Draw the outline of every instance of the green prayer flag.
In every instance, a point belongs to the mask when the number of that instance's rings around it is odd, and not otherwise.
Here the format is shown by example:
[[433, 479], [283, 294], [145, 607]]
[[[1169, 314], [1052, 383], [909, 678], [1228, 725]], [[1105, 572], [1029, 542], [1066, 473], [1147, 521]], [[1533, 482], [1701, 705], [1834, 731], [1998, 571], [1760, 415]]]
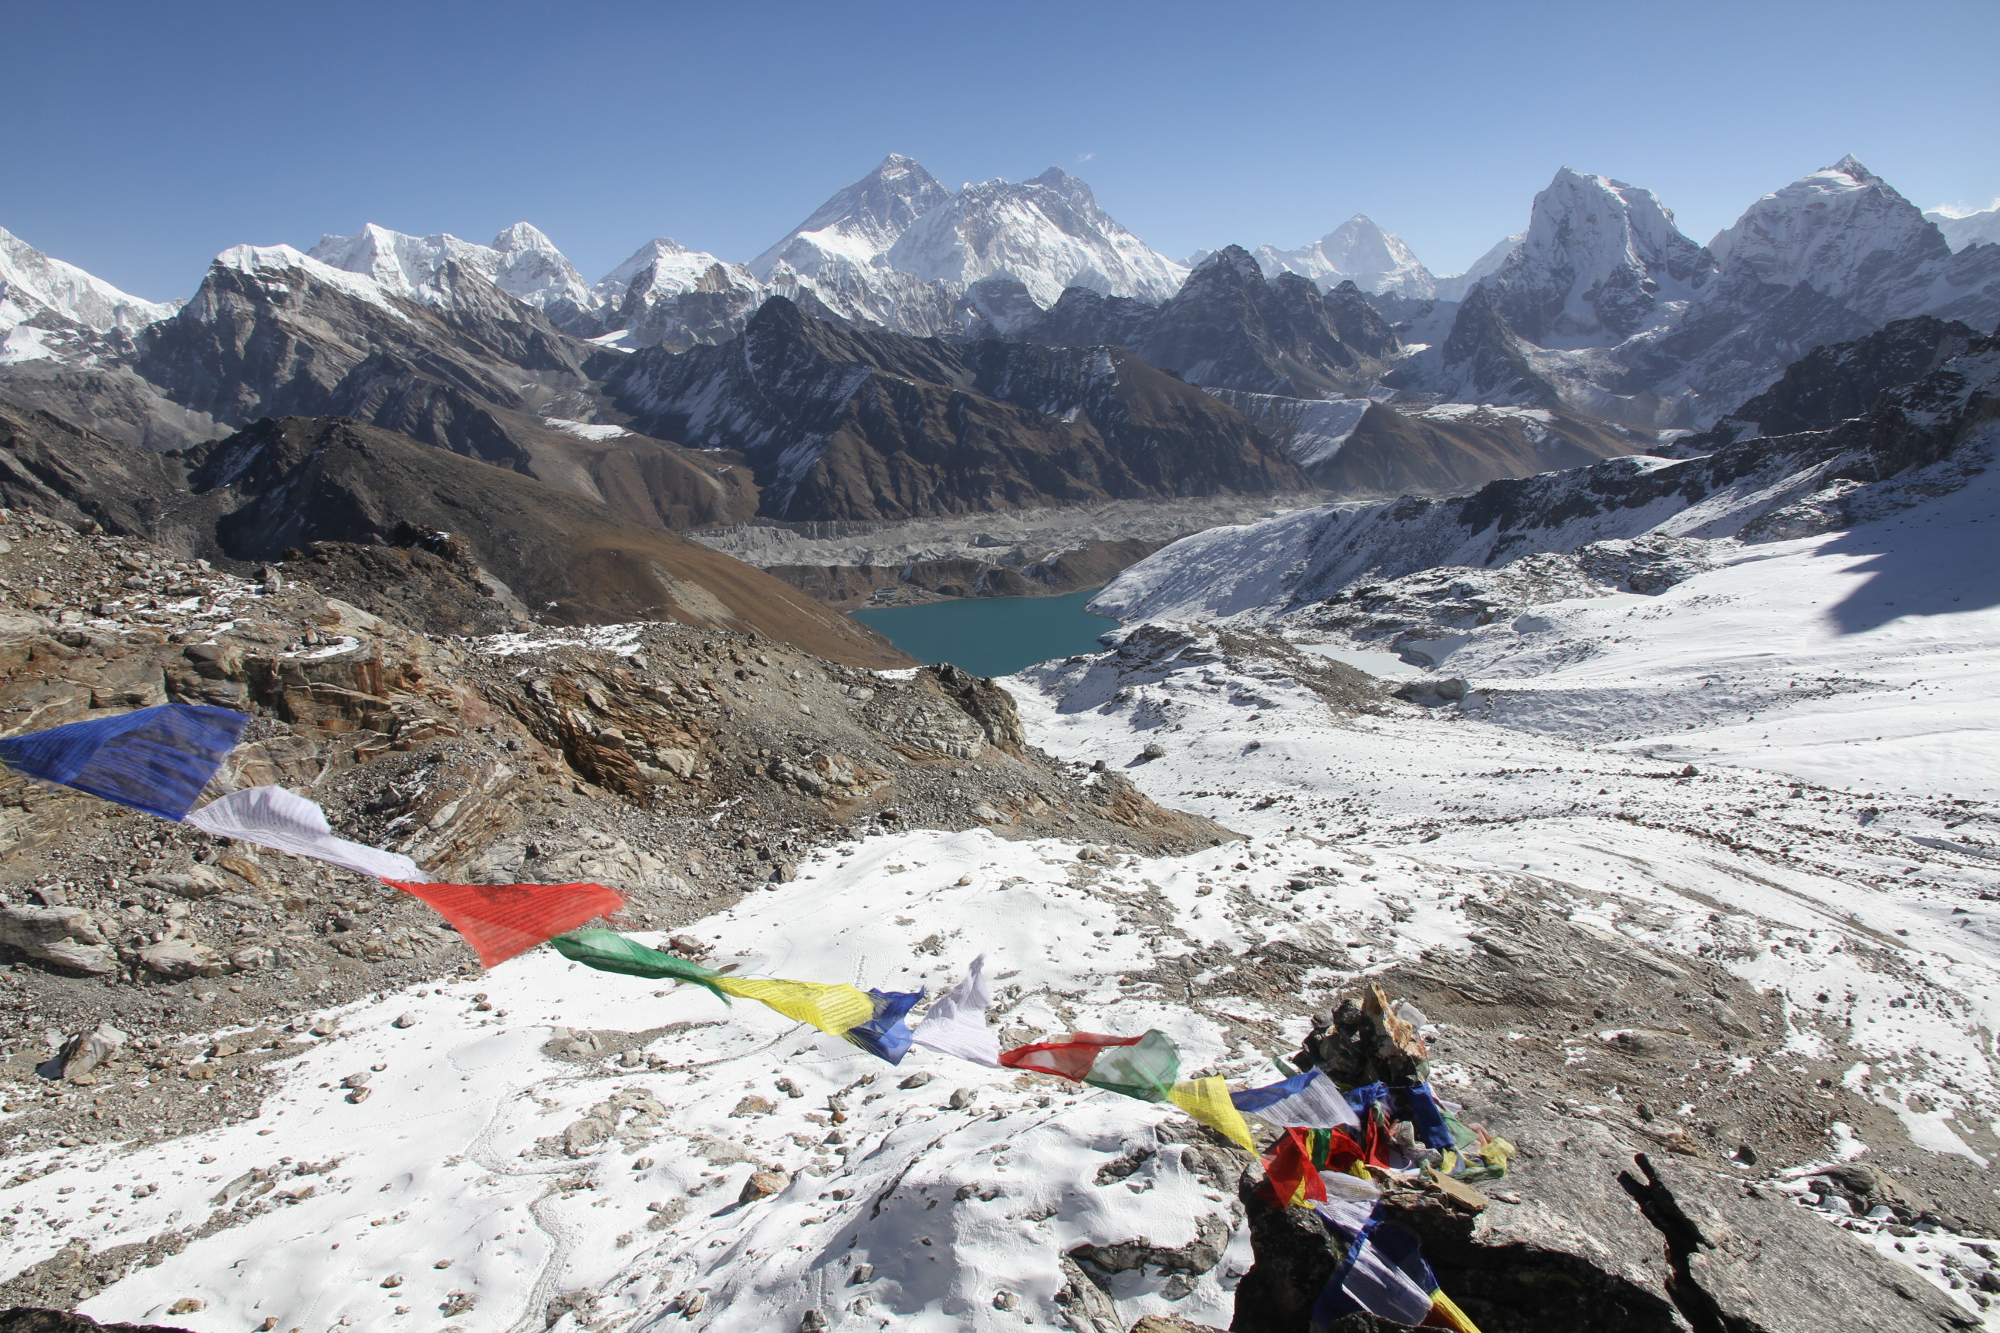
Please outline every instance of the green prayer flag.
[[1098, 1054], [1082, 1082], [1145, 1101], [1164, 1101], [1179, 1079], [1178, 1051], [1171, 1039], [1158, 1030], [1149, 1030], [1134, 1044], [1105, 1047]]
[[712, 979], [721, 974], [674, 955], [645, 946], [609, 930], [589, 929], [556, 936], [548, 942], [564, 957], [598, 970], [653, 979], [668, 979], [700, 985], [728, 1003], [728, 999]]

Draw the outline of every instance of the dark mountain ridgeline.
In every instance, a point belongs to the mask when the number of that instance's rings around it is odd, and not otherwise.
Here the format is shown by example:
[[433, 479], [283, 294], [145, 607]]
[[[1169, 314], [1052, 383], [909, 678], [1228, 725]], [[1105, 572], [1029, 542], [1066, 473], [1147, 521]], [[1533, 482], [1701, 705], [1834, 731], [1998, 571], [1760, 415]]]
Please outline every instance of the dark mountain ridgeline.
[[641, 350], [620, 367], [605, 386], [619, 409], [646, 431], [702, 448], [730, 448], [750, 458], [764, 492], [762, 513], [779, 518], [883, 519], [1141, 497], [1302, 489], [1306, 481], [1238, 412], [1115, 347], [1071, 349], [986, 341], [961, 344], [847, 327], [809, 317], [788, 301], [773, 297], [732, 343], [675, 354]]

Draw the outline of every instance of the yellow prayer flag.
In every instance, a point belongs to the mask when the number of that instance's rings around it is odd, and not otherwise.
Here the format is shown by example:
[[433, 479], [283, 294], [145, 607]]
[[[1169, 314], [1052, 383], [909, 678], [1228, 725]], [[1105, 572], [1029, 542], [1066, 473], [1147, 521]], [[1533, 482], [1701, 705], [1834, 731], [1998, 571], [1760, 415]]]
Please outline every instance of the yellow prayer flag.
[[1440, 1290], [1431, 1293], [1434, 1315], [1442, 1314], [1448, 1322], [1446, 1326], [1458, 1333], [1481, 1333], [1478, 1328], [1451, 1299]]
[[715, 985], [728, 994], [758, 1001], [789, 1018], [810, 1024], [829, 1034], [838, 1036], [874, 1017], [874, 1003], [870, 996], [851, 985], [814, 983], [780, 979], [740, 978], [725, 975], [713, 978]]
[[1200, 1122], [1216, 1130], [1255, 1156], [1257, 1150], [1256, 1143], [1246, 1122], [1231, 1100], [1225, 1080], [1218, 1076], [1178, 1082], [1168, 1093], [1168, 1100], [1180, 1107]]
[[1504, 1173], [1509, 1169], [1511, 1157], [1518, 1151], [1508, 1140], [1492, 1137], [1478, 1148], [1478, 1153], [1486, 1163]]

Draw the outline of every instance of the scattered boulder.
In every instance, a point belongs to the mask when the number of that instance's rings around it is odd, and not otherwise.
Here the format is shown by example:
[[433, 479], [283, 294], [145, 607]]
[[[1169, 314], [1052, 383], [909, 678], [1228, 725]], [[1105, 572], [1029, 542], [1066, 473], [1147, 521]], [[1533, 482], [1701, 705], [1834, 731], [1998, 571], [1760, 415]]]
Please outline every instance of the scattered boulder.
[[107, 1023], [103, 1023], [91, 1032], [79, 1035], [66, 1044], [63, 1054], [62, 1079], [73, 1082], [82, 1080], [123, 1047], [128, 1039], [126, 1034]]
[[172, 938], [145, 948], [138, 955], [140, 964], [151, 972], [175, 980], [218, 975], [225, 969], [223, 959], [212, 949], [198, 941], [182, 938]]
[[8, 904], [0, 907], [0, 942], [18, 948], [30, 958], [93, 975], [108, 973], [117, 970], [117, 959], [87, 912], [77, 907]]
[[789, 1177], [784, 1171], [772, 1169], [753, 1173], [746, 1181], [739, 1194], [738, 1203], [745, 1203], [771, 1196], [783, 1190], [791, 1182]]

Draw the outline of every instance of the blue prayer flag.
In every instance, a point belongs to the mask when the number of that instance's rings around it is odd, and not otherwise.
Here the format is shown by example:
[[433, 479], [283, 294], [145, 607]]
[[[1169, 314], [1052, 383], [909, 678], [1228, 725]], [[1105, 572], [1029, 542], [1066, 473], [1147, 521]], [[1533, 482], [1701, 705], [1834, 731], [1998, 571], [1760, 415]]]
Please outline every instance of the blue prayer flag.
[[1293, 1076], [1275, 1084], [1230, 1093], [1231, 1101], [1239, 1112], [1257, 1115], [1275, 1125], [1326, 1129], [1338, 1126], [1359, 1128], [1359, 1120], [1335, 1083], [1320, 1070], [1314, 1069]]
[[1389, 1096], [1389, 1089], [1387, 1084], [1382, 1081], [1350, 1088], [1345, 1093], [1345, 1098], [1357, 1116], [1365, 1117], [1375, 1103], [1387, 1100]]
[[843, 1034], [846, 1039], [892, 1064], [899, 1064], [912, 1046], [912, 1034], [904, 1018], [926, 992], [921, 988], [913, 993], [886, 992], [871, 989], [868, 993], [874, 1003], [875, 1017], [848, 1030]]
[[1456, 1141], [1445, 1121], [1443, 1111], [1426, 1082], [1397, 1090], [1407, 1095], [1409, 1118], [1419, 1140], [1429, 1147], [1437, 1149], [1450, 1149], [1456, 1146]]
[[79, 722], [0, 740], [0, 763], [25, 776], [62, 785], [174, 821], [181, 821], [237, 743], [250, 718], [246, 714], [212, 706], [169, 704], [115, 716]]

